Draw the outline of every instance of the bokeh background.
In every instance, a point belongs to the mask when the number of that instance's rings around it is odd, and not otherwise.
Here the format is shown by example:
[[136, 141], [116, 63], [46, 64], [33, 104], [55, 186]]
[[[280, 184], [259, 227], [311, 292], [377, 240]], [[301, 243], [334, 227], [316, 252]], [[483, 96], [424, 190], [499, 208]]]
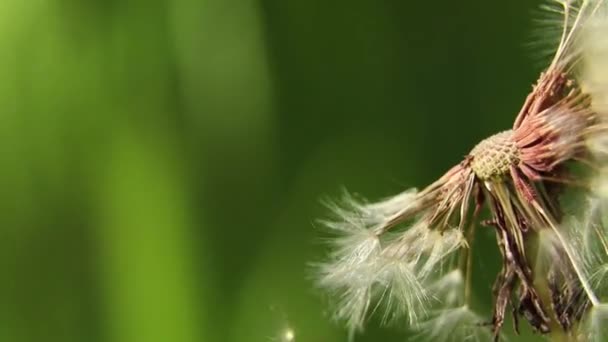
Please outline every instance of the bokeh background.
[[[286, 341], [284, 334], [291, 330], [298, 342], [346, 341], [346, 333], [328, 317], [327, 300], [314, 288], [308, 264], [323, 257], [322, 232], [315, 228], [315, 220], [327, 214], [319, 199], [338, 196], [343, 186], [372, 200], [429, 183], [464, 156], [479, 139], [509, 127], [543, 65], [529, 43], [539, 1], [519, 0], [504, 1], [304, 0], [4, 0], [0, 2], [0, 246], [0, 341], [221, 341]], [[480, 231], [476, 260], [475, 291], [478, 309], [489, 317], [492, 283], [500, 265], [492, 231]], [[375, 320], [357, 341], [406, 341], [408, 334], [404, 326], [380, 328]]]

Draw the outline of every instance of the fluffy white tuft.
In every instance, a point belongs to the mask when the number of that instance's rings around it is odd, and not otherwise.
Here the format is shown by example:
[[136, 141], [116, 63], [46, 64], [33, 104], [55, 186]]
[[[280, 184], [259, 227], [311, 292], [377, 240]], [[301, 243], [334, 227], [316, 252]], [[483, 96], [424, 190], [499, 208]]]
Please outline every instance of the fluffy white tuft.
[[552, 58], [556, 56], [556, 47], [562, 45], [562, 40], [564, 36], [564, 32], [568, 32], [572, 31], [574, 24], [579, 13], [580, 5], [575, 3], [580, 1], [547, 0], [540, 5], [540, 13], [536, 16], [535, 21], [536, 26], [532, 33], [532, 41], [530, 45], [534, 49], [535, 53], [540, 55], [543, 59], [548, 58]]
[[382, 292], [378, 305], [383, 307], [384, 311], [383, 318], [383, 322], [392, 322], [405, 317], [410, 324], [414, 324], [422, 317], [426, 316], [426, 311], [429, 297], [423, 284], [419, 276], [415, 271], [415, 263], [395, 258], [384, 258], [379, 264], [378, 284]]
[[332, 244], [334, 248], [327, 262], [317, 265], [318, 271], [318, 285], [340, 298], [336, 304], [335, 317], [336, 319], [345, 321], [350, 331], [357, 331], [362, 329], [371, 301], [373, 285], [376, 271], [374, 265], [381, 250], [379, 238], [372, 232], [360, 226], [353, 226], [351, 230], [340, 229], [341, 235], [335, 238]]
[[563, 67], [575, 64], [581, 57], [590, 53], [605, 52], [594, 49], [599, 44], [605, 44], [605, 37], [602, 32], [604, 28], [606, 15], [606, 7], [605, 0], [548, 0], [540, 7], [545, 14], [537, 20], [539, 27], [534, 37], [537, 42], [535, 47], [540, 50], [543, 55], [554, 55], [551, 66], [558, 66]]
[[395, 196], [386, 198], [378, 202], [371, 203], [358, 199], [352, 194], [344, 191], [340, 203], [325, 203], [335, 215], [335, 221], [322, 221], [326, 226], [333, 230], [344, 231], [351, 231], [354, 229], [365, 228], [377, 232], [398, 215], [416, 204], [417, 193], [417, 189], [409, 189]]
[[466, 306], [460, 306], [460, 307], [438, 310], [426, 321], [419, 324], [416, 328], [418, 339], [426, 341], [436, 341], [440, 342], [455, 341], [468, 341], [472, 342], [477, 341], [493, 341], [493, 336], [488, 326], [483, 324], [483, 319]]
[[319, 287], [329, 291], [336, 300], [334, 314], [335, 318], [346, 323], [351, 335], [361, 330], [369, 314], [379, 308], [384, 310], [383, 321], [387, 322], [402, 318], [414, 325], [425, 316], [430, 298], [426, 284], [430, 276], [438, 274], [442, 264], [450, 254], [465, 244], [465, 240], [459, 229], [452, 229], [442, 232], [430, 229], [423, 218], [414, 222], [410, 228], [398, 233], [387, 233], [380, 237], [384, 227], [405, 210], [417, 205], [415, 190], [410, 190], [377, 203], [368, 204], [354, 199], [352, 195], [344, 194], [344, 206], [330, 205], [336, 216], [333, 221], [325, 221], [324, 224], [337, 235], [330, 241], [332, 249], [326, 262], [317, 265]]
[[602, 204], [605, 200], [599, 197], [588, 197], [582, 211], [583, 213], [580, 220], [573, 218], [569, 218], [566, 222], [570, 229], [565, 233], [576, 259], [589, 277], [591, 281], [592, 288], [600, 297], [607, 294], [608, 285], [605, 278], [608, 273], [608, 235], [602, 220]]
[[422, 223], [418, 223], [387, 244], [382, 252], [380, 262], [381, 266], [380, 281], [385, 287], [385, 320], [394, 320], [405, 316], [411, 324], [415, 324], [419, 318], [426, 316], [426, 309], [433, 294], [427, 291], [430, 275], [434, 275], [440, 271], [442, 262], [450, 255], [465, 244], [465, 240], [460, 231], [454, 229], [441, 233], [435, 230], [431, 230]]
[[583, 64], [581, 76], [581, 82], [585, 91], [591, 95], [593, 100], [592, 104], [593, 108], [600, 116], [604, 121], [607, 120], [608, 112], [608, 2], [605, 0], [597, 0], [593, 1], [589, 1], [590, 11], [593, 11], [584, 28], [581, 32], [581, 42], [582, 60]]
[[466, 246], [466, 239], [460, 230], [452, 229], [442, 233], [435, 231], [429, 233], [425, 242], [431, 248], [428, 254], [428, 258], [424, 261], [420, 270], [421, 276], [425, 278], [427, 277], [437, 270], [443, 261], [454, 252], [462, 247]]
[[464, 304], [464, 276], [461, 269], [454, 269], [441, 277], [430, 286], [430, 290], [434, 298], [438, 300], [439, 304], [443, 307], [455, 307]]
[[577, 337], [577, 340], [593, 342], [603, 342], [608, 340], [608, 304], [601, 304], [591, 308], [583, 321]]

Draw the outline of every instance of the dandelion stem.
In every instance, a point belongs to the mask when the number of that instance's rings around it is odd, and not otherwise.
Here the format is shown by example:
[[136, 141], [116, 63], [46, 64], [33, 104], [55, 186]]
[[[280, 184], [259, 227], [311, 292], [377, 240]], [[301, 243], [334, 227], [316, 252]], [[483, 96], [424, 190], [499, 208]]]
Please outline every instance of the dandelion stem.
[[569, 246], [566, 242], [564, 238], [555, 225], [550, 217], [546, 213], [538, 203], [539, 202], [534, 201], [533, 204], [538, 211], [549, 224], [551, 228], [554, 232], [558, 238], [564, 249], [579, 279], [587, 296], [591, 302], [594, 307], [598, 306], [600, 302], [595, 294], [592, 289], [583, 272], [575, 258]]

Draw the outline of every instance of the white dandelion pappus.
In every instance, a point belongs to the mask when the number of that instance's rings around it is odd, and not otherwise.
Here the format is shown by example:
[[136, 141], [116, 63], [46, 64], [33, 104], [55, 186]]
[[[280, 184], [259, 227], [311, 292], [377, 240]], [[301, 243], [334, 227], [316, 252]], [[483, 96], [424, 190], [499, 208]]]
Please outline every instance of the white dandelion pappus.
[[433, 313], [430, 319], [419, 324], [415, 329], [419, 333], [415, 336], [418, 340], [444, 342], [451, 341], [465, 341], [470, 342], [487, 341], [492, 338], [492, 332], [483, 326], [483, 318], [473, 312], [466, 306], [444, 309]]

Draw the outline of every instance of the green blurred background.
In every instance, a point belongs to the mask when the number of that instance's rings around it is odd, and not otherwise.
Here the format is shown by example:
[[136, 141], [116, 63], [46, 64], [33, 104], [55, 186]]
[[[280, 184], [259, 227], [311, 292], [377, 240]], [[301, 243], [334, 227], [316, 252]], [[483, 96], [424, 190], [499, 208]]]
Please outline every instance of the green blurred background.
[[[479, 139], [509, 126], [542, 66], [524, 44], [530, 40], [537, 1], [468, 1], [172, 0], [3, 0], [0, 4], [0, 185], [4, 195], [0, 201], [0, 341], [284, 341], [281, 336], [290, 328], [298, 342], [346, 341], [344, 330], [330, 320], [326, 300], [313, 287], [308, 263], [322, 258], [324, 248], [314, 220], [327, 214], [318, 199], [339, 195], [342, 187], [375, 199], [430, 182], [463, 157]], [[492, 231], [481, 231], [476, 261], [475, 289], [479, 311], [490, 317], [490, 289], [500, 263]], [[405, 327], [380, 328], [373, 319], [367, 332], [356, 341], [407, 341]]]

